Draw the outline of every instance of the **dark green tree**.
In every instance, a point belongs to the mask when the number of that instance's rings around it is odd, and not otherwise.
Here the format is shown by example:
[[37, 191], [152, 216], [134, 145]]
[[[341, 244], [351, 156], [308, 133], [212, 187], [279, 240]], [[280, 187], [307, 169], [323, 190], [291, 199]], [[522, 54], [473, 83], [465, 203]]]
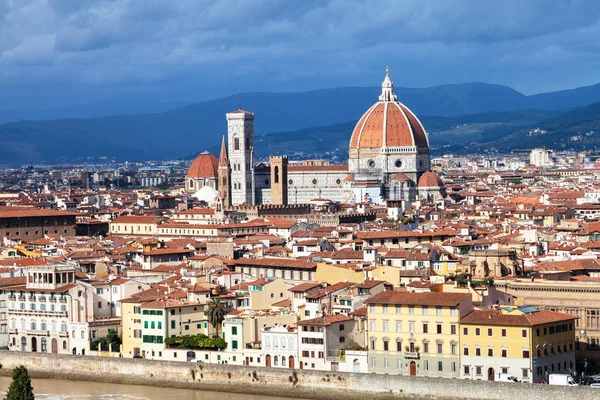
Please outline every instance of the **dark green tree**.
[[219, 334], [219, 330], [224, 319], [226, 314], [230, 311], [229, 307], [226, 303], [222, 302], [217, 298], [213, 298], [205, 307], [205, 313], [209, 321], [217, 331], [217, 335]]
[[20, 366], [13, 369], [13, 379], [9, 387], [6, 395], [5, 400], [34, 400], [33, 388], [31, 384], [31, 379], [29, 375], [28, 371], [24, 366]]

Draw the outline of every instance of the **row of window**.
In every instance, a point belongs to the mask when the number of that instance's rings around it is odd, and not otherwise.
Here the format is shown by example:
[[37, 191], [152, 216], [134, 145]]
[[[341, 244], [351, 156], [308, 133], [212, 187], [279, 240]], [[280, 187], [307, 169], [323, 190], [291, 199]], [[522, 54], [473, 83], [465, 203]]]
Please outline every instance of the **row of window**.
[[[493, 336], [494, 329], [492, 328], [487, 328], [487, 334], [488, 338]], [[476, 336], [481, 336], [481, 328], [474, 328], [475, 337]], [[469, 328], [467, 327], [463, 327], [463, 333], [464, 337], [469, 335]], [[500, 329], [502, 338], [507, 336], [507, 329], [503, 328], [501, 329]], [[528, 336], [527, 333], [527, 329], [522, 329], [521, 332], [521, 337], [525, 338]]]
[[163, 342], [163, 336], [145, 335], [144, 334], [142, 338], [143, 343], [147, 343], [162, 344]]
[[[426, 354], [430, 352], [430, 348], [429, 347], [430, 343], [426, 341], [422, 343], [423, 347], [422, 348], [414, 342], [410, 342], [403, 350], [402, 347], [402, 340], [396, 340], [395, 351], [400, 352], [404, 351], [409, 352], [421, 352]], [[382, 347], [383, 351], [390, 351], [390, 340], [385, 338], [382, 342], [383, 346]], [[443, 342], [436, 342], [436, 350], [438, 354], [443, 354], [444, 350]], [[375, 351], [379, 350], [378, 348], [376, 339], [371, 339], [370, 344], [370, 350]], [[453, 356], [457, 354], [457, 343], [450, 343], [450, 352]]]
[[[401, 359], [396, 359], [396, 369], [408, 368], [408, 364], [405, 364], [405, 361]], [[430, 371], [429, 360], [422, 360], [423, 367], [422, 371]], [[437, 361], [437, 372], [444, 372], [444, 365], [443, 361]], [[457, 372], [457, 362], [450, 362], [450, 372]], [[385, 357], [387, 358], [383, 358], [383, 368], [390, 368], [389, 358]], [[372, 368], [377, 368], [377, 361], [376, 357], [371, 357], [371, 364], [370, 362]]]
[[161, 316], [163, 315], [163, 311], [161, 310], [142, 310], [142, 314], [145, 315], [156, 315]]
[[[426, 334], [431, 333], [443, 334], [443, 324], [439, 323], [435, 324], [435, 330], [430, 331], [429, 327], [429, 323], [425, 322], [426, 323], [422, 323], [422, 329], [420, 333]], [[377, 332], [377, 325], [376, 320], [370, 320], [369, 323], [370, 332]], [[389, 321], [383, 319], [382, 324], [382, 332], [389, 332]], [[395, 332], [400, 333], [402, 332], [402, 321], [395, 321]], [[415, 322], [409, 320], [409, 326], [408, 333], [417, 333], [415, 329]], [[457, 326], [453, 323], [450, 327], [450, 335], [457, 335]]]
[[[316, 358], [323, 359], [324, 357], [324, 352], [320, 351], [317, 352], [313, 351], [302, 351], [302, 357], [309, 358]], [[314, 356], [316, 355], [317, 357]]]
[[[415, 315], [416, 307], [413, 305], [404, 306], [400, 305], [395, 305], [391, 307], [384, 303], [381, 307], [381, 313], [386, 314], [390, 313], [390, 308], [396, 314], [402, 314], [406, 311], [410, 315]], [[426, 316], [429, 315], [444, 316], [443, 307], [437, 306], [431, 310], [436, 312], [430, 314], [430, 307], [426, 306], [419, 307], [420, 315]], [[376, 305], [372, 303], [369, 307], [369, 313], [376, 313]], [[457, 316], [457, 308], [450, 308], [450, 316]]]

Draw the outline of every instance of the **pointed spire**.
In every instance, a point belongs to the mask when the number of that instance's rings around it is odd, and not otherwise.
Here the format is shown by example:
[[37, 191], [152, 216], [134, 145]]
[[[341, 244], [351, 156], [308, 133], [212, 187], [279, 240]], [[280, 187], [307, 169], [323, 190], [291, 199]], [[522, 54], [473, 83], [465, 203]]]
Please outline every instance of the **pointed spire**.
[[382, 93], [379, 98], [380, 101], [388, 102], [397, 101], [397, 97], [394, 93], [394, 85], [389, 76], [389, 69], [390, 68], [386, 67], [386, 75], [382, 84]]
[[221, 152], [220, 150], [219, 164], [223, 165], [227, 165], [228, 163], [227, 147], [226, 146], [225, 138], [223, 135], [222, 141]]

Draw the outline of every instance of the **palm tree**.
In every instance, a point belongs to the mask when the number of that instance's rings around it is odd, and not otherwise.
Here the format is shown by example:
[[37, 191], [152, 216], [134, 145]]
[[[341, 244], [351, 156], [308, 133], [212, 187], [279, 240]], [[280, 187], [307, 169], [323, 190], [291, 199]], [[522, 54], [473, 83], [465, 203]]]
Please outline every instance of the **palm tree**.
[[220, 301], [218, 298], [214, 298], [206, 305], [204, 311], [209, 321], [217, 331], [217, 336], [219, 336], [219, 328], [225, 318], [225, 316], [230, 310], [228, 304]]

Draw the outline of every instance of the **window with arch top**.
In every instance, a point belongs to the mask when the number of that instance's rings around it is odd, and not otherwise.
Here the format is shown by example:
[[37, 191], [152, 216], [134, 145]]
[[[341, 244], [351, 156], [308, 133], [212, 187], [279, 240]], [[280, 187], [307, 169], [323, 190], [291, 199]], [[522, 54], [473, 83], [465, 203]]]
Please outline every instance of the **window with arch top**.
[[274, 171], [274, 183], [279, 183], [279, 167], [277, 166], [275, 166]]

